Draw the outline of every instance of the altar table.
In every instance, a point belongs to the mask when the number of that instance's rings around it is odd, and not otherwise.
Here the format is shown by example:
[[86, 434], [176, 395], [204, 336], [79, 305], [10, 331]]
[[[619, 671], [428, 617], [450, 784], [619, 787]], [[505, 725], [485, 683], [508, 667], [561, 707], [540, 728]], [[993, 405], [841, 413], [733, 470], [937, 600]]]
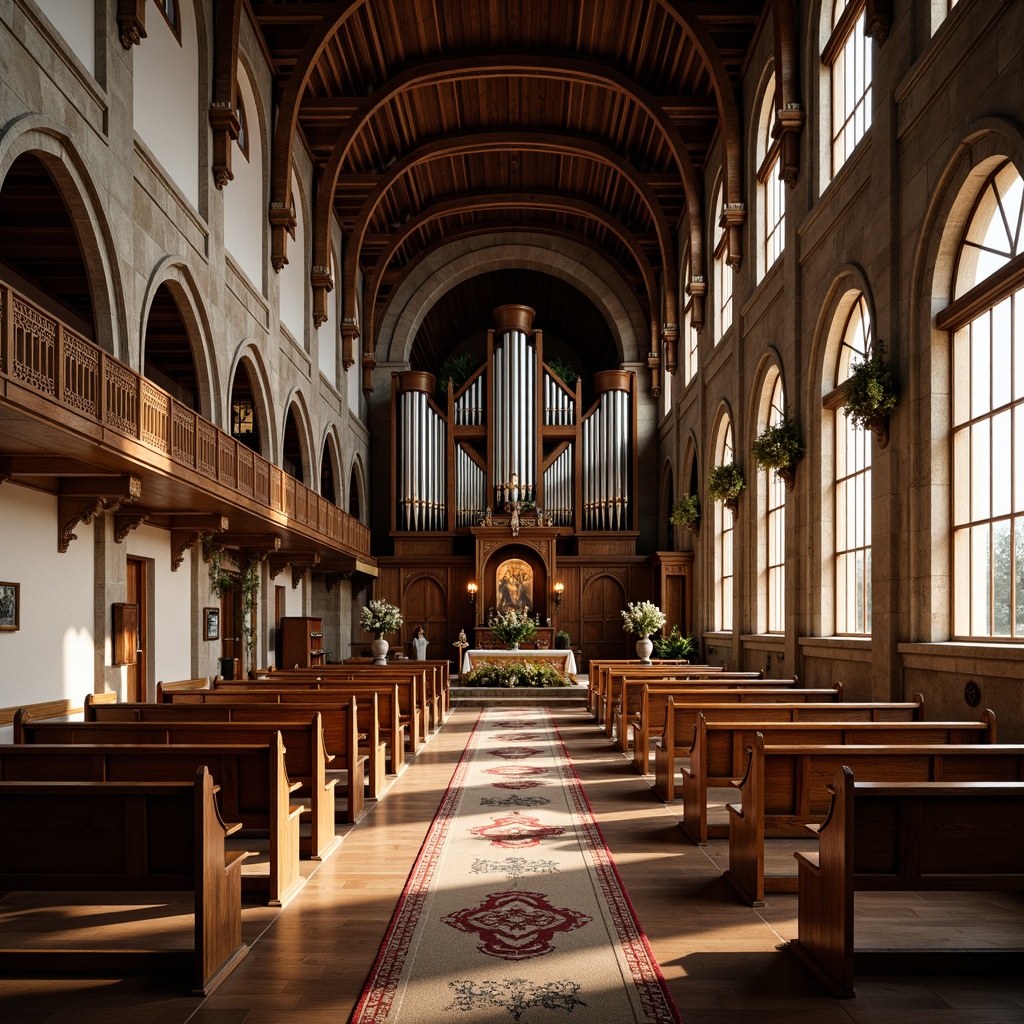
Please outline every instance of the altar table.
[[462, 667], [462, 674], [470, 672], [474, 666], [489, 663], [512, 661], [536, 660], [555, 668], [566, 679], [575, 682], [577, 669], [573, 651], [566, 649], [521, 649], [517, 650], [501, 649], [471, 649], [466, 651]]

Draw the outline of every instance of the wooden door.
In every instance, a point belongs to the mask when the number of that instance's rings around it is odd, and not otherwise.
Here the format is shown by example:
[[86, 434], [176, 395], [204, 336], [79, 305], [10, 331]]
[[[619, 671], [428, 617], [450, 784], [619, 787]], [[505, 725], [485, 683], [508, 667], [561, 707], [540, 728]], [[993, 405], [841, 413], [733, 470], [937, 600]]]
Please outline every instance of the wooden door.
[[[427, 659], [448, 659], [453, 657], [453, 649], [448, 649], [450, 645], [446, 593], [439, 580], [428, 575], [413, 580], [406, 589], [402, 601], [403, 626], [401, 633], [402, 649], [408, 658], [415, 656], [411, 642], [418, 627], [422, 626], [428, 642]], [[394, 638], [388, 638], [390, 642], [394, 642]]]
[[[222, 633], [221, 640], [221, 659], [232, 659], [233, 663], [232, 678], [241, 678], [240, 674], [244, 669], [244, 640], [242, 630], [242, 599], [240, 586], [227, 591], [222, 595], [220, 604], [221, 612], [220, 617]], [[230, 677], [226, 671], [220, 673], [226, 678]]]
[[128, 557], [127, 562], [127, 601], [137, 606], [136, 652], [135, 663], [127, 665], [127, 681], [126, 700], [134, 702], [145, 701], [147, 697], [148, 663], [148, 646], [146, 641], [148, 629], [147, 566], [146, 560]]
[[585, 583], [582, 604], [582, 652], [586, 664], [592, 659], [622, 658], [634, 656], [634, 646], [624, 632], [621, 611], [626, 608], [625, 592], [622, 583], [615, 577], [608, 575], [597, 575]]

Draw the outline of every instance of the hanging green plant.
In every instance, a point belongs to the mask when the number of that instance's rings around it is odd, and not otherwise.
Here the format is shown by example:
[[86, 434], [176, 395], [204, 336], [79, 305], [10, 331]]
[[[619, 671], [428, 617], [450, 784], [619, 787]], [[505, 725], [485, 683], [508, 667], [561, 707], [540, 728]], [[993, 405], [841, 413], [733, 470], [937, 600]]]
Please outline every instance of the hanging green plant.
[[889, 417], [898, 402], [898, 390], [890, 368], [884, 360], [885, 346], [880, 338], [873, 347], [869, 356], [853, 365], [849, 376], [843, 385], [843, 399], [842, 408], [847, 417], [858, 427], [872, 429], [881, 448], [887, 447], [889, 437]]
[[437, 376], [437, 393], [441, 402], [446, 401], [449, 379], [452, 384], [453, 392], [457, 392], [469, 379], [476, 371], [480, 365], [480, 360], [469, 352], [450, 355], [442, 364]]
[[579, 373], [573, 364], [567, 360], [556, 357], [546, 360], [549, 369], [569, 388], [574, 388], [579, 377]]
[[758, 465], [767, 470], [774, 470], [791, 490], [795, 483], [794, 470], [796, 463], [802, 459], [806, 453], [805, 449], [800, 440], [799, 429], [794, 419], [786, 418], [780, 423], [768, 425], [752, 443], [751, 452]]
[[673, 505], [669, 517], [672, 525], [687, 528], [698, 534], [701, 515], [700, 505], [698, 495], [690, 494], [676, 500]]
[[211, 535], [207, 534], [202, 537], [203, 558], [208, 564], [208, 574], [211, 591], [220, 599], [228, 593], [237, 590], [241, 596], [237, 607], [238, 625], [242, 636], [247, 657], [246, 669], [251, 669], [254, 665], [256, 634], [257, 600], [261, 581], [261, 557], [249, 548], [240, 553], [238, 560], [239, 570], [233, 571], [223, 567], [223, 551], [215, 542]]
[[720, 501], [728, 508], [735, 513], [738, 508], [738, 497], [746, 485], [741, 471], [734, 461], [716, 467], [709, 473], [706, 489], [707, 498], [712, 501]]

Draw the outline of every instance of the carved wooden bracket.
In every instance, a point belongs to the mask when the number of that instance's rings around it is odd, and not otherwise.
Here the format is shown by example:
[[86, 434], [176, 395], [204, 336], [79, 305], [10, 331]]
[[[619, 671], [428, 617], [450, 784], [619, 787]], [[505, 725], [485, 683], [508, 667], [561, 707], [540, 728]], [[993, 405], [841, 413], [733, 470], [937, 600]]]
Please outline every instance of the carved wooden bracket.
[[292, 573], [292, 588], [297, 589], [302, 580], [309, 574], [315, 565], [319, 563], [319, 555], [315, 555], [313, 561], [300, 564], [293, 563], [291, 567]]
[[228, 517], [215, 514], [179, 514], [171, 517], [171, 569], [176, 572], [183, 563], [185, 553], [201, 541], [204, 535], [221, 533], [227, 529], [229, 522]]
[[362, 388], [364, 397], [369, 398], [373, 393], [372, 373], [376, 366], [376, 360], [372, 355], [364, 356], [362, 361], [363, 379], [363, 384]]
[[128, 534], [149, 520], [151, 512], [117, 513], [114, 518], [114, 538], [116, 543], [123, 543]]
[[140, 478], [128, 475], [105, 477], [82, 477], [61, 479], [59, 483], [58, 502], [58, 550], [62, 553], [66, 552], [72, 540], [78, 539], [74, 531], [78, 524], [90, 524], [101, 511], [117, 512], [123, 502], [133, 502], [141, 496], [141, 483]]
[[119, 37], [122, 47], [126, 50], [130, 50], [133, 45], [139, 45], [147, 35], [145, 27], [145, 16], [146, 0], [118, 0], [117, 7], [117, 19], [119, 30]]
[[727, 229], [728, 234], [727, 253], [727, 264], [735, 270], [739, 270], [742, 264], [742, 227], [746, 220], [746, 213], [745, 204], [741, 202], [724, 204], [724, 208], [720, 220], [720, 226]]
[[893, 0], [867, 0], [865, 7], [865, 32], [872, 37], [880, 47], [887, 39], [893, 18]]
[[674, 374], [677, 368], [679, 331], [678, 324], [672, 323], [664, 323], [662, 330], [662, 336], [665, 347], [665, 369], [670, 374]]
[[228, 101], [216, 101], [211, 104], [209, 120], [212, 127], [213, 151], [211, 165], [217, 189], [221, 189], [233, 179], [232, 162], [233, 143], [239, 138], [240, 125], [234, 105]]
[[690, 320], [692, 329], [701, 332], [705, 323], [705, 299], [707, 291], [707, 284], [703, 276], [697, 275], [691, 277], [688, 287], [692, 299], [691, 316]]
[[779, 110], [772, 131], [772, 137], [780, 140], [780, 175], [790, 189], [795, 187], [800, 168], [800, 136], [805, 125], [806, 117], [799, 105], [794, 103], [785, 109]]
[[327, 592], [328, 594], [343, 581], [353, 578], [353, 573], [345, 571], [325, 574], [324, 579]]
[[345, 316], [342, 320], [341, 330], [342, 338], [342, 364], [346, 371], [354, 364], [354, 348], [355, 342], [359, 337], [359, 330], [357, 322], [354, 316]]
[[296, 223], [296, 218], [291, 206], [280, 202], [271, 202], [268, 216], [271, 227], [271, 240], [272, 244], [271, 259], [275, 271], [279, 273], [288, 262], [286, 234], [294, 234]]
[[282, 573], [286, 568], [291, 567], [293, 580], [292, 586], [294, 590], [307, 572], [319, 564], [321, 557], [318, 552], [302, 551], [304, 552], [289, 552], [281, 554], [271, 553], [266, 556], [270, 579], [274, 579]]
[[327, 295], [334, 289], [334, 282], [328, 266], [313, 266], [311, 273], [311, 283], [313, 291], [313, 315], [314, 325], [317, 329], [326, 322], [329, 316]]

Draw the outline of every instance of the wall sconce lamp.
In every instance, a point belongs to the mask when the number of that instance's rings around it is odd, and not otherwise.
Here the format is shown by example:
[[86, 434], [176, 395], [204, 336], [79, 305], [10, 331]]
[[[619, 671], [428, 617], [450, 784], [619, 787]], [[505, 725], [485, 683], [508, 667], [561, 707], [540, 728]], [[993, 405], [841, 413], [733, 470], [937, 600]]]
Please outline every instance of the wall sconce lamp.
[[474, 581], [470, 581], [467, 586], [471, 608], [475, 611], [478, 588], [478, 584]]
[[561, 581], [554, 584], [555, 604], [556, 608], [560, 607], [564, 590], [564, 585]]

